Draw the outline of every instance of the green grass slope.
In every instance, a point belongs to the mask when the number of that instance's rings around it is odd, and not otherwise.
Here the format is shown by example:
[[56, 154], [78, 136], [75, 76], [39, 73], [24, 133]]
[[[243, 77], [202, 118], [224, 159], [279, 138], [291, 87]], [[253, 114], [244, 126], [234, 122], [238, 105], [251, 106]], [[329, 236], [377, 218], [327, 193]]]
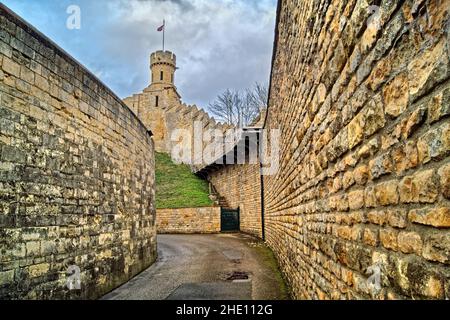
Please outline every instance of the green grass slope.
[[164, 153], [159, 153], [155, 152], [156, 196], [156, 208], [176, 208], [193, 207], [210, 206], [214, 203], [208, 198], [209, 191], [207, 182], [194, 175], [188, 165], [180, 165], [173, 163], [169, 155]]

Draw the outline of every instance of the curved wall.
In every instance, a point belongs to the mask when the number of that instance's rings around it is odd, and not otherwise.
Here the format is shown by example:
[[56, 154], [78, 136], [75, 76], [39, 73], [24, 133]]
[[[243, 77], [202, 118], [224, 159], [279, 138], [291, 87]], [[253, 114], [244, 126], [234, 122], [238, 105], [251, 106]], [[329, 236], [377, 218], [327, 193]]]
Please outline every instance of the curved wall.
[[[129, 279], [152, 263], [156, 257], [156, 237], [154, 195], [154, 147], [150, 134], [129, 108], [92, 74], [47, 38], [0, 4], [0, 254], [0, 298], [96, 298]], [[68, 267], [74, 265], [80, 268], [81, 290], [69, 290], [66, 285]]]

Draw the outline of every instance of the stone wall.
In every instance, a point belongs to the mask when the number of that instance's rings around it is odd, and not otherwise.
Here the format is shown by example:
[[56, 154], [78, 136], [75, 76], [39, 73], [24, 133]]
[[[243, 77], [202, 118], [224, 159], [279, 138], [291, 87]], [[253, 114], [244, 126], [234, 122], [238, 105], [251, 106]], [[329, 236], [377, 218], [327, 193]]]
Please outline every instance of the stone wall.
[[[321, 299], [358, 298], [437, 298], [450, 298], [450, 200], [449, 43], [449, 2], [436, 0], [425, 1], [307, 0], [282, 0], [279, 9], [266, 128], [281, 130], [280, 169], [276, 176], [264, 176], [266, 233], [267, 241], [276, 254], [296, 298]], [[381, 270], [381, 291], [372, 290], [367, 281], [371, 267], [378, 265]]]
[[156, 220], [158, 233], [180, 233], [184, 234], [197, 233], [217, 233], [221, 231], [220, 213], [220, 207], [200, 207], [198, 208], [161, 209], [157, 209], [157, 218]]
[[226, 200], [228, 207], [235, 209], [239, 207], [240, 211], [240, 230], [258, 237], [262, 237], [261, 210], [261, 194], [259, 168], [259, 164], [236, 164], [232, 165], [227, 165], [216, 171], [211, 171], [208, 175], [208, 179], [212, 184], [220, 196]]
[[[0, 245], [0, 298], [13, 299], [96, 298], [126, 281], [150, 265], [156, 259], [156, 237], [154, 195], [154, 167], [153, 142], [147, 130], [125, 104], [86, 69], [39, 32], [0, 5]], [[67, 268], [72, 265], [79, 266], [81, 273], [81, 290], [67, 290]]]

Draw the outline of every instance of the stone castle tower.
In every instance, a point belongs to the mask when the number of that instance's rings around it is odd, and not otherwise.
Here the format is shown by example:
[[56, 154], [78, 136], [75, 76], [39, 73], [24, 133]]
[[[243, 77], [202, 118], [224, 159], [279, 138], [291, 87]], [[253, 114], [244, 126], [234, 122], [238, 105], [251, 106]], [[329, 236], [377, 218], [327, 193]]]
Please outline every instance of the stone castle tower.
[[176, 55], [169, 51], [158, 51], [151, 54], [150, 59], [150, 63], [151, 85], [144, 91], [151, 93], [155, 107], [158, 107], [166, 102], [166, 99], [181, 99], [174, 84], [174, 78], [176, 69]]
[[[193, 145], [194, 123], [200, 121], [204, 130], [211, 129], [218, 129], [225, 133], [231, 126], [226, 124], [218, 123], [203, 110], [194, 105], [187, 105], [183, 103], [175, 85], [176, 55], [169, 51], [156, 51], [150, 55], [150, 85], [140, 93], [131, 96], [124, 99], [124, 101], [134, 112], [154, 135], [155, 148], [157, 152], [165, 152], [171, 154], [172, 148], [175, 142], [171, 140], [172, 134], [176, 129], [187, 129], [190, 133], [190, 137], [183, 137], [182, 144], [189, 144]], [[176, 162], [180, 159], [174, 159]]]

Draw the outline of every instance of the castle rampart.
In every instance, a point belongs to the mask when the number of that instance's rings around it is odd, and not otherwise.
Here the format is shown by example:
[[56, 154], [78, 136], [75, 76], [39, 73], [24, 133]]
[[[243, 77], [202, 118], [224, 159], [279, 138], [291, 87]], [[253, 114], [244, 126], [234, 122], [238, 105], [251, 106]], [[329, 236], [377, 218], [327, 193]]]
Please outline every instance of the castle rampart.
[[78, 299], [97, 298], [128, 280], [149, 266], [156, 258], [156, 245], [154, 169], [154, 148], [151, 136], [147, 129], [128, 107], [90, 72], [38, 31], [0, 4], [0, 267], [0, 299]]

